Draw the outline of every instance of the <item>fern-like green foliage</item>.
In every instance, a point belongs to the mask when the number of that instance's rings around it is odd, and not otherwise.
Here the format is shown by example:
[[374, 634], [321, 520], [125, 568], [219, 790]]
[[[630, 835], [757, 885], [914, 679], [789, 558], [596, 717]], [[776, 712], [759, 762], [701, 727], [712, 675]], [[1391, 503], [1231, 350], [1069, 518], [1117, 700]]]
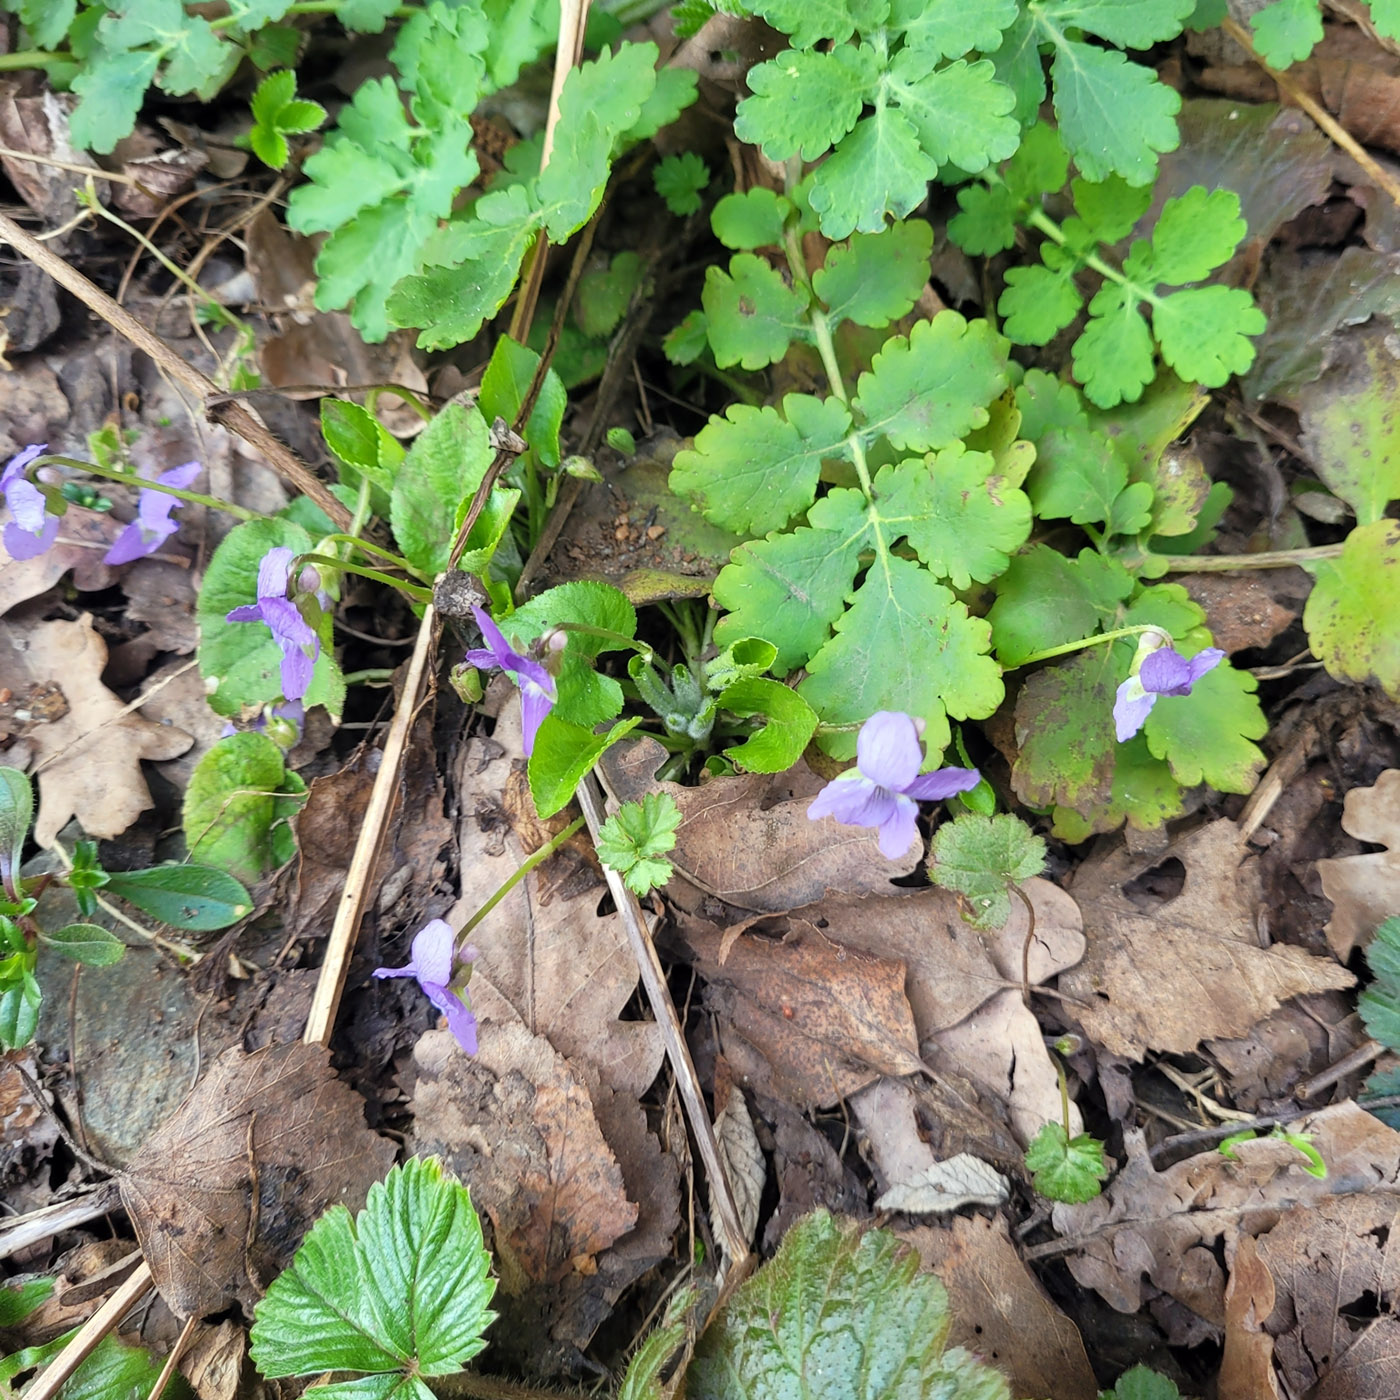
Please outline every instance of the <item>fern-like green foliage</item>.
[[741, 1285], [699, 1341], [685, 1381], [686, 1400], [892, 1400], [906, 1396], [936, 1396], [943, 1400], [1009, 1400], [1010, 1388], [1000, 1373], [962, 1349], [946, 1347], [950, 1319], [946, 1291], [936, 1276], [920, 1272], [917, 1254], [885, 1230], [862, 1231], [858, 1222], [841, 1222], [820, 1210], [798, 1222], [788, 1232], [777, 1254]]
[[1156, 376], [1154, 341], [1164, 361], [1184, 379], [1218, 388], [1254, 363], [1252, 337], [1262, 334], [1266, 320], [1247, 290], [1220, 285], [1199, 286], [1230, 259], [1247, 232], [1234, 191], [1197, 187], [1166, 201], [1149, 237], [1135, 239], [1117, 265], [1105, 249], [1127, 238], [1151, 204], [1151, 191], [1114, 176], [1096, 183], [1076, 178], [1070, 185], [1076, 214], [1058, 224], [1043, 211], [1042, 198], [1059, 190], [1067, 172], [1068, 158], [1057, 133], [1044, 126], [1035, 128], [1004, 169], [958, 191], [961, 212], [950, 222], [949, 234], [965, 251], [985, 254], [1012, 247], [1018, 223], [1044, 234], [1039, 263], [1011, 267], [998, 306], [1006, 336], [1020, 345], [1043, 345], [1073, 323], [1086, 306], [1078, 278], [1085, 270], [1098, 274], [1103, 284], [1088, 303], [1088, 318], [1073, 347], [1073, 369], [1090, 399], [1101, 407], [1136, 401]]

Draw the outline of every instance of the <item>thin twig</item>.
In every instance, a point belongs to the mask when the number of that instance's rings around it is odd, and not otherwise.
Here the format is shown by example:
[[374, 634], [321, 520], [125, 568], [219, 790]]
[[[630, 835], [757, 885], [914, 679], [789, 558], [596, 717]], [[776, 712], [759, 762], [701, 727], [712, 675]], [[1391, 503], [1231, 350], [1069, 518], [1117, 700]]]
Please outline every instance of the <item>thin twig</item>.
[[1343, 1078], [1368, 1066], [1384, 1053], [1387, 1047], [1373, 1039], [1367, 1041], [1311, 1078], [1299, 1084], [1294, 1090], [1294, 1097], [1301, 1102], [1306, 1102], [1337, 1083]]
[[1278, 86], [1282, 93], [1306, 113], [1333, 142], [1349, 154], [1391, 199], [1400, 208], [1400, 183], [1382, 167], [1346, 129], [1292, 77], [1269, 66], [1256, 50], [1249, 34], [1236, 20], [1228, 16], [1222, 22], [1221, 28], [1236, 41]]
[[87, 1223], [118, 1208], [121, 1204], [118, 1182], [106, 1181], [74, 1199], [47, 1206], [0, 1223], [0, 1259], [5, 1259], [45, 1239]]
[[[638, 964], [641, 980], [658, 1025], [710, 1186], [711, 1211], [723, 1251], [740, 1275], [747, 1267], [751, 1253], [691, 1057], [664, 975], [637, 898], [613, 868], [602, 867]], [[604, 818], [602, 795], [596, 777], [590, 773], [578, 787], [577, 798], [595, 844]]]
[[[8, 217], [0, 213], [0, 240], [6, 241], [104, 320], [205, 405], [219, 387], [75, 268]], [[339, 529], [349, 529], [351, 514], [293, 452], [239, 402], [225, 403], [206, 407], [209, 419], [231, 430], [255, 448], [290, 486], [316, 502]]]
[[371, 889], [374, 869], [398, 791], [400, 770], [418, 705], [418, 695], [436, 639], [437, 617], [431, 603], [425, 609], [399, 701], [387, 735], [375, 779], [325, 953], [303, 1036], [304, 1042], [328, 1044], [358, 929]]
[[1030, 952], [1035, 932], [1035, 911], [1032, 903], [1018, 883], [1011, 883], [1010, 888], [1018, 897], [1024, 906], [1027, 914], [1028, 928], [1023, 942], [1021, 964], [1021, 988], [1023, 1003], [1027, 1009], [1031, 1009], [1031, 986], [1029, 968]]
[[131, 1310], [152, 1285], [153, 1278], [149, 1265], [143, 1260], [129, 1277], [82, 1327], [25, 1392], [26, 1400], [53, 1400], [60, 1389], [109, 1332], [115, 1329], [124, 1315]]
[[199, 1319], [197, 1314], [193, 1314], [187, 1320], [164, 1364], [146, 1400], [160, 1400]]

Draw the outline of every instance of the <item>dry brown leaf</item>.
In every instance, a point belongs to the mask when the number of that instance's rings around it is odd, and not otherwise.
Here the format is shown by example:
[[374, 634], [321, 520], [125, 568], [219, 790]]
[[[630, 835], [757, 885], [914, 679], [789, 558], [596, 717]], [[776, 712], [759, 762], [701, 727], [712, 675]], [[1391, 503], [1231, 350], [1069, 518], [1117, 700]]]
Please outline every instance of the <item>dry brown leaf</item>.
[[[199, 1400], [238, 1400], [248, 1348], [247, 1330], [228, 1319], [215, 1326], [198, 1323], [187, 1346], [180, 1356], [179, 1367]], [[243, 1400], [253, 1400], [250, 1395]]]
[[96, 591], [110, 587], [117, 572], [100, 561], [123, 527], [110, 513], [72, 509], [65, 515], [56, 543], [42, 554], [27, 560], [12, 560], [0, 545], [0, 614], [4, 614], [20, 603], [43, 594], [71, 569], [73, 586], [80, 591]]
[[1018, 1396], [1053, 1396], [1055, 1400], [1094, 1400], [1099, 1391], [1077, 1328], [1051, 1301], [1017, 1253], [1002, 1217], [955, 1218], [948, 1229], [922, 1225], [896, 1232], [917, 1250], [924, 1266], [938, 1274], [948, 1291], [952, 1323], [948, 1342], [974, 1351], [1008, 1378]]
[[1355, 947], [1366, 945], [1381, 921], [1400, 910], [1400, 768], [1384, 771], [1371, 788], [1354, 788], [1346, 795], [1341, 825], [1346, 832], [1357, 839], [1382, 845], [1389, 849], [1378, 852], [1316, 861], [1324, 895], [1334, 903], [1333, 917], [1326, 927], [1328, 943], [1340, 960], [1348, 959]]
[[345, 886], [357, 832], [362, 824], [375, 778], [364, 763], [352, 762], [339, 771], [312, 779], [306, 803], [292, 821], [297, 840], [297, 868], [290, 925], [300, 933], [324, 934]]
[[737, 1207], [744, 1240], [751, 1244], [754, 1239], [767, 1172], [764, 1158], [742, 1090], [733, 1084], [731, 1072], [722, 1055], [717, 1058], [715, 1074], [715, 1100], [717, 1107], [714, 1122], [716, 1142]]
[[140, 766], [140, 759], [173, 759], [191, 746], [191, 736], [173, 726], [157, 724], [126, 708], [101, 682], [108, 647], [94, 629], [91, 616], [84, 613], [77, 622], [57, 621], [37, 623], [21, 628], [0, 620], [0, 672], [12, 690], [35, 683], [58, 684], [68, 705], [65, 715], [51, 723], [34, 725], [26, 736], [35, 751], [40, 800], [34, 835], [39, 844], [48, 848], [70, 818], [76, 816], [89, 836], [107, 839], [121, 834], [152, 802]]
[[[1282, 944], [1261, 949], [1257, 940], [1259, 885], [1256, 863], [1233, 823], [1222, 818], [1173, 841], [1164, 856], [1135, 857], [1122, 846], [1086, 861], [1076, 872], [1071, 891], [1083, 914], [1089, 949], [1082, 964], [1062, 976], [1059, 989], [1076, 1000], [1075, 1013], [1091, 1039], [1117, 1055], [1140, 1060], [1148, 1048], [1186, 1053], [1204, 1039], [1239, 1037], [1291, 996], [1354, 985], [1353, 975], [1334, 962]], [[1123, 889], [1133, 879], [1165, 859], [1181, 862], [1185, 878], [1179, 895], [1145, 911]]]
[[419, 1075], [413, 1097], [415, 1123], [410, 1143], [417, 1153], [437, 1153], [471, 1190], [475, 1206], [492, 1223], [494, 1256], [505, 1294], [518, 1297], [534, 1285], [557, 1283], [595, 1266], [596, 1256], [635, 1226], [639, 1207], [627, 1199], [621, 1169], [599, 1128], [587, 1085], [546, 1041], [515, 1021], [483, 1025], [478, 1055], [462, 1055], [449, 1031], [432, 1031], [420, 1039], [413, 1055]]
[[1173, 581], [1186, 589], [1192, 599], [1205, 609], [1207, 622], [1215, 643], [1229, 654], [1246, 649], [1263, 647], [1299, 617], [1312, 582], [1301, 569], [1268, 570], [1267, 578], [1254, 574], [1231, 575], [1210, 573], [1174, 576]]
[[1270, 1316], [1260, 1318], [1273, 1342], [1274, 1358], [1289, 1392], [1353, 1397], [1400, 1395], [1400, 1322], [1390, 1312], [1400, 1281], [1400, 1256], [1392, 1240], [1400, 1226], [1400, 1208], [1392, 1194], [1342, 1196], [1289, 1211], [1258, 1243], [1259, 1258], [1271, 1277], [1278, 1301]]
[[[544, 1036], [565, 1058], [585, 1060], [608, 1086], [639, 1096], [656, 1076], [664, 1050], [654, 1022], [616, 1019], [634, 993], [639, 971], [618, 915], [598, 916], [597, 909], [607, 890], [600, 873], [565, 849], [521, 881], [471, 933], [482, 954], [474, 966], [470, 995], [481, 1018], [504, 1023], [518, 1016], [531, 1032]], [[493, 739], [472, 739], [462, 746], [457, 771], [462, 816], [458, 838], [462, 897], [446, 918], [457, 927], [470, 918], [543, 841], [530, 808], [520, 744], [518, 705], [509, 705], [499, 717]]]
[[904, 993], [905, 965], [847, 949], [806, 920], [788, 919], [788, 934], [780, 939], [745, 934], [719, 962], [722, 935], [716, 927], [687, 917], [678, 924], [695, 967], [706, 980], [706, 1004], [717, 1017], [727, 1054], [732, 1036], [758, 1050], [772, 1068], [764, 1090], [806, 1109], [834, 1104], [880, 1076], [916, 1073], [922, 1069], [913, 1017]]
[[879, 853], [877, 834], [872, 830], [807, 820], [807, 809], [820, 781], [801, 764], [787, 774], [716, 778], [697, 787], [655, 782], [652, 776], [667, 755], [655, 740], [645, 739], [609, 750], [599, 765], [611, 796], [618, 802], [638, 799], [647, 792], [667, 792], [675, 799], [683, 815], [675, 849], [668, 855], [677, 872], [699, 889], [742, 909], [763, 913], [781, 913], [816, 902], [831, 894], [895, 894], [891, 879], [911, 873], [918, 863], [917, 849], [895, 861]]
[[160, 1293], [178, 1316], [203, 1316], [239, 1300], [248, 1312], [271, 1280], [286, 1267], [305, 1233], [327, 1206], [338, 1201], [354, 1211], [363, 1204], [370, 1185], [384, 1177], [396, 1156], [395, 1146], [365, 1127], [362, 1099], [334, 1075], [326, 1048], [297, 1042], [247, 1054], [237, 1045], [222, 1053], [178, 1110], [157, 1129], [120, 1178], [122, 1199]]
[[185, 788], [196, 766], [209, 749], [223, 737], [229, 721], [212, 710], [198, 666], [188, 661], [173, 660], [148, 674], [142, 690], [151, 697], [141, 707], [142, 714], [152, 721], [182, 730], [194, 738], [190, 748], [176, 758], [162, 761], [158, 770], [181, 790]]
[[1176, 1299], [1215, 1327], [1224, 1326], [1224, 1278], [1214, 1248], [1216, 1240], [1267, 1231], [1292, 1207], [1311, 1208], [1330, 1197], [1372, 1192], [1391, 1194], [1400, 1186], [1400, 1135], [1349, 1101], [1290, 1123], [1290, 1131], [1308, 1134], [1329, 1169], [1325, 1180], [1308, 1174], [1303, 1156], [1284, 1140], [1265, 1136], [1234, 1145], [1234, 1161], [1215, 1151], [1204, 1152], [1156, 1172], [1140, 1132], [1126, 1132], [1127, 1163], [1100, 1198], [1080, 1206], [1056, 1205], [1052, 1217], [1056, 1230], [1076, 1246], [1066, 1257], [1071, 1272], [1082, 1286], [1094, 1288], [1118, 1311], [1134, 1314], [1156, 1289]]
[[968, 1153], [960, 1153], [953, 1157], [930, 1165], [916, 1176], [902, 1181], [885, 1191], [874, 1203], [877, 1210], [919, 1215], [951, 1213], [967, 1205], [1001, 1207], [1010, 1197], [1010, 1185], [1007, 1179], [983, 1160]]
[[838, 1156], [829, 1140], [801, 1114], [784, 1103], [759, 1093], [756, 1104], [764, 1118], [771, 1122], [774, 1142], [773, 1165], [779, 1193], [778, 1205], [764, 1229], [763, 1247], [766, 1254], [776, 1249], [790, 1226], [816, 1208], [825, 1208], [838, 1215], [863, 1214], [868, 1207], [868, 1191]]
[[33, 1048], [11, 1049], [0, 1056], [0, 1185], [10, 1185], [14, 1179], [26, 1177], [39, 1162], [47, 1158], [58, 1140], [58, 1131], [51, 1113], [34, 1099], [19, 1071], [21, 1066], [31, 1078], [37, 1079], [39, 1071]]
[[1224, 1350], [1217, 1385], [1218, 1400], [1270, 1400], [1279, 1394], [1272, 1361], [1275, 1342], [1263, 1327], [1275, 1307], [1275, 1284], [1268, 1267], [1260, 1257], [1256, 1241], [1245, 1235], [1238, 1241], [1224, 1298], [1225, 1320]]

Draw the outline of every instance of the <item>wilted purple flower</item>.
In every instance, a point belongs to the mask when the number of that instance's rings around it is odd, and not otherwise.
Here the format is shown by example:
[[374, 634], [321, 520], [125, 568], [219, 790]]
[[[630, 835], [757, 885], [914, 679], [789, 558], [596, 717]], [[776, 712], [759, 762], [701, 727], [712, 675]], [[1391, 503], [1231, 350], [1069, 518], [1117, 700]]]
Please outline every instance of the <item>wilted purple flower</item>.
[[[139, 493], [137, 518], [128, 524], [104, 557], [103, 562], [110, 565], [124, 564], [153, 553], [178, 529], [178, 523], [170, 518], [173, 510], [185, 503], [169, 494], [144, 487]], [[159, 484], [187, 490], [202, 469], [199, 462], [193, 461], [161, 473], [155, 480]]]
[[1184, 696], [1190, 694], [1194, 683], [1220, 663], [1226, 653], [1218, 648], [1205, 648], [1189, 660], [1168, 645], [1149, 651], [1136, 669], [1118, 688], [1113, 711], [1118, 742], [1124, 742], [1140, 732], [1159, 695]]
[[268, 626], [282, 651], [281, 678], [283, 697], [288, 700], [301, 700], [311, 684], [315, 660], [321, 650], [319, 638], [295, 604], [286, 596], [293, 553], [289, 547], [277, 546], [268, 550], [259, 564], [256, 604], [240, 606], [226, 614], [227, 621], [260, 621]]
[[13, 560], [26, 560], [42, 554], [54, 543], [59, 527], [59, 517], [48, 512], [45, 495], [25, 475], [26, 468], [46, 450], [46, 444], [28, 446], [11, 459], [0, 474], [0, 489], [13, 519], [4, 525], [3, 538], [6, 551]]
[[939, 800], [973, 789], [981, 779], [975, 769], [944, 768], [919, 777], [923, 756], [915, 720], [905, 713], [880, 711], [871, 716], [862, 726], [858, 739], [857, 767], [838, 776], [819, 793], [809, 807], [808, 818], [814, 820], [829, 816], [845, 824], [878, 828], [880, 850], [887, 858], [896, 859], [908, 852], [916, 837], [917, 801]]
[[[421, 988], [435, 1007], [445, 1015], [449, 1029], [465, 1053], [475, 1054], [478, 1048], [476, 1020], [469, 1006], [451, 986], [453, 974], [455, 931], [442, 919], [433, 919], [413, 939], [410, 964], [401, 968], [378, 968], [373, 973], [374, 978], [385, 978], [411, 976], [418, 980]], [[462, 960], [469, 963], [479, 957], [479, 951], [469, 944], [462, 952]]]
[[554, 679], [541, 663], [515, 652], [492, 619], [479, 607], [473, 606], [473, 613], [487, 646], [467, 651], [465, 659], [468, 664], [481, 669], [498, 668], [514, 675], [514, 680], [521, 692], [523, 752], [528, 757], [532, 754], [534, 741], [539, 727], [557, 701], [557, 687]]

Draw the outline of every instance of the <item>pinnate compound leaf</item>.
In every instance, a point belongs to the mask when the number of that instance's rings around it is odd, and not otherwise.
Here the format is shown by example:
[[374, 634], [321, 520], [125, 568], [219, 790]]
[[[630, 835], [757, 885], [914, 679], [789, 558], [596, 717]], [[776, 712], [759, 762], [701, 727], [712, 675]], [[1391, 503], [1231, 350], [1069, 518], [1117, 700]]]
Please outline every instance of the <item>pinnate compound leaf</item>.
[[1391, 698], [1400, 698], [1400, 610], [1395, 603], [1400, 587], [1400, 521], [1380, 520], [1353, 530], [1344, 543], [1340, 558], [1313, 563], [1314, 585], [1305, 607], [1303, 620], [1313, 651], [1333, 677], [1363, 684], [1378, 683]]
[[864, 498], [852, 490], [849, 494], [860, 498], [852, 528], [844, 532], [803, 527], [738, 546], [714, 583], [714, 599], [727, 611], [715, 628], [716, 641], [725, 644], [750, 636], [762, 636], [778, 649], [773, 671], [780, 676], [805, 663], [830, 638], [832, 625], [843, 611], [855, 577], [868, 528], [863, 517]]
[[1165, 362], [1183, 378], [1211, 387], [1222, 387], [1233, 375], [1242, 373], [1252, 365], [1256, 350], [1249, 337], [1264, 333], [1267, 320], [1247, 290], [1222, 286], [1211, 286], [1180, 291], [1164, 297], [1153, 309], [1153, 327]]
[[[1269, 727], [1255, 694], [1258, 685], [1254, 677], [1223, 662], [1196, 682], [1189, 696], [1162, 696], [1157, 699], [1143, 729], [1152, 755], [1167, 760], [1174, 778], [1185, 788], [1204, 782], [1220, 792], [1250, 793], [1266, 759], [1253, 741], [1265, 735]], [[1196, 648], [1188, 647], [1184, 654], [1193, 654]]]
[[811, 48], [825, 38], [843, 43], [859, 28], [878, 26], [888, 12], [888, 0], [759, 0], [748, 7], [775, 28], [790, 35], [796, 48]]
[[1030, 264], [1008, 268], [1005, 277], [1005, 288], [996, 304], [1006, 335], [1018, 344], [1043, 345], [1072, 323], [1083, 307], [1083, 297], [1074, 280], [1075, 266], [1074, 262], [1065, 262], [1057, 270], [1045, 265]]
[[854, 231], [877, 232], [885, 227], [887, 214], [902, 219], [927, 197], [929, 183], [937, 175], [937, 162], [921, 148], [914, 124], [893, 106], [881, 106], [870, 116], [863, 118], [816, 171], [810, 197], [811, 207], [818, 216], [823, 234], [833, 240], [844, 239]]
[[769, 159], [781, 162], [798, 153], [805, 160], [815, 160], [843, 138], [857, 123], [867, 91], [877, 78], [876, 57], [872, 49], [842, 45], [829, 52], [788, 50], [750, 69], [746, 80], [752, 94], [738, 104], [733, 128], [740, 139], [760, 147]]
[[1320, 0], [1274, 0], [1250, 16], [1254, 44], [1261, 57], [1272, 67], [1282, 69], [1307, 58], [1324, 35]]
[[870, 370], [860, 376], [856, 404], [863, 416], [862, 435], [868, 439], [884, 435], [897, 450], [919, 451], [944, 448], [989, 422], [987, 405], [1006, 388], [1008, 343], [983, 320], [969, 322], [956, 312], [945, 309], [932, 320], [916, 322], [908, 337], [892, 337], [875, 357]]
[[758, 535], [785, 527], [792, 518], [811, 507], [815, 496], [823, 459], [846, 458], [850, 418], [844, 406], [834, 398], [823, 400], [809, 395], [789, 394], [783, 400], [783, 415], [773, 408], [731, 404], [724, 418], [714, 417], [696, 437], [694, 448], [677, 453], [670, 478], [672, 490], [692, 499], [708, 520], [739, 533]]
[[[307, 1233], [290, 1266], [275, 1280], [255, 1310], [249, 1353], [262, 1374], [274, 1378], [318, 1374], [327, 1370], [358, 1372], [363, 1379], [324, 1386], [330, 1395], [426, 1397], [431, 1394], [417, 1377], [458, 1373], [485, 1346], [484, 1331], [495, 1316], [487, 1309], [495, 1286], [478, 1219], [465, 1188], [444, 1172], [439, 1160], [412, 1158], [370, 1189], [366, 1206], [354, 1219], [342, 1205], [333, 1205]], [[383, 1384], [366, 1383], [365, 1376], [382, 1377]]]
[[1008, 814], [988, 816], [964, 813], [941, 825], [935, 833], [928, 875], [934, 884], [964, 895], [973, 912], [969, 921], [983, 929], [1002, 928], [1011, 914], [1009, 887], [1040, 874], [1045, 867], [1046, 843], [1018, 818]]
[[[799, 692], [827, 723], [857, 725], [879, 710], [900, 711], [922, 718], [928, 726], [924, 737], [930, 751], [945, 748], [951, 737], [948, 718], [982, 718], [994, 712], [1005, 694], [998, 665], [987, 655], [991, 629], [985, 620], [969, 616], [966, 606], [915, 563], [889, 555], [872, 568], [850, 599], [850, 609], [835, 622], [835, 634], [810, 661]], [[833, 734], [825, 744], [834, 757], [847, 758], [855, 753], [855, 733]]]
[[70, 117], [70, 135], [75, 147], [107, 155], [133, 128], [147, 88], [154, 79], [160, 60], [159, 51], [138, 49], [112, 53], [101, 49], [84, 63], [71, 87], [82, 99]]
[[845, 245], [832, 246], [824, 266], [813, 275], [813, 287], [826, 307], [832, 325], [849, 319], [865, 326], [879, 329], [907, 314], [917, 301], [929, 277], [929, 261], [933, 244], [933, 229], [923, 220], [907, 219], [878, 234], [854, 234]]
[[[701, 1338], [685, 1380], [689, 1400], [728, 1400], [808, 1394], [834, 1400], [868, 1391], [885, 1395], [949, 1396], [962, 1400], [1010, 1400], [1005, 1379], [957, 1348], [945, 1351], [949, 1320], [946, 1290], [934, 1275], [919, 1272], [917, 1256], [884, 1230], [863, 1231], [857, 1222], [839, 1223], [821, 1209], [790, 1228], [776, 1256], [742, 1284]], [[880, 1380], [859, 1388], [858, 1376]]]
[[[1182, 285], [1203, 280], [1228, 260], [1247, 233], [1247, 224], [1241, 216], [1239, 196], [1233, 191], [1221, 189], [1209, 191], [1197, 184], [1182, 195], [1166, 200], [1150, 240], [1136, 240], [1123, 264], [1124, 275], [1135, 280]], [[1115, 241], [1098, 234], [1103, 241]]]
[[891, 539], [904, 535], [934, 577], [949, 579], [955, 589], [967, 589], [973, 580], [986, 583], [1005, 571], [1010, 557], [1028, 538], [1031, 525], [1031, 503], [1023, 491], [1009, 487], [997, 473], [994, 459], [987, 453], [966, 451], [959, 444], [937, 454], [882, 468], [875, 479], [876, 510]]
[[714, 266], [708, 267], [701, 300], [715, 361], [721, 368], [736, 364], [747, 370], [760, 369], [783, 358], [792, 340], [807, 338], [806, 296], [799, 288], [790, 286], [779, 271], [761, 257], [751, 253], [737, 253], [730, 261], [728, 272]]
[[1181, 106], [1178, 94], [1158, 80], [1154, 71], [1126, 59], [1123, 53], [1060, 37], [1052, 69], [1055, 108], [1061, 136], [1082, 173], [1093, 181], [1117, 174], [1133, 185], [1148, 185], [1155, 177], [1158, 153], [1175, 149], [1179, 141], [1175, 118]]
[[1007, 666], [1016, 666], [1036, 652], [1093, 635], [1113, 616], [1134, 587], [1131, 575], [1116, 561], [1092, 549], [1083, 549], [1077, 559], [1071, 559], [1044, 544], [1038, 544], [1012, 560], [996, 582], [997, 599], [988, 613], [998, 658]]
[[1090, 320], [1073, 347], [1073, 372], [1083, 385], [1086, 396], [1101, 408], [1110, 408], [1123, 401], [1135, 402], [1156, 374], [1151, 331], [1137, 308], [1135, 290], [1109, 283], [1102, 287], [1090, 303]]
[[1025, 1159], [1035, 1189], [1048, 1199], [1075, 1204], [1094, 1199], [1101, 1193], [1101, 1182], [1108, 1175], [1104, 1160], [1103, 1143], [1086, 1134], [1070, 1138], [1061, 1123], [1047, 1121], [1027, 1149]]
[[1373, 980], [1360, 996], [1358, 1008], [1368, 1035], [1392, 1050], [1400, 1049], [1400, 917], [1386, 918], [1376, 929], [1373, 940], [1366, 948], [1365, 956]]

